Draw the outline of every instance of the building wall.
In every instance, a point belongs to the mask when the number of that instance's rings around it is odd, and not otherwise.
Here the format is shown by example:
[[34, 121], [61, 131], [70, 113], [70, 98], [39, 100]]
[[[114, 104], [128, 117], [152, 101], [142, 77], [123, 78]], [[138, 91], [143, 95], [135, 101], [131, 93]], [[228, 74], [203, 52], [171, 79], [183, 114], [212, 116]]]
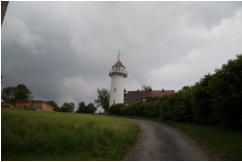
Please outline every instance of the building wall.
[[19, 109], [30, 109], [42, 111], [49, 111], [49, 112], [53, 111], [53, 108], [48, 104], [42, 101], [17, 101], [14, 108]]
[[53, 111], [53, 107], [52, 107], [48, 104], [44, 102], [42, 104], [42, 109], [43, 111], [47, 111], [52, 112]]
[[32, 101], [31, 104], [31, 108], [33, 108], [35, 110], [42, 110], [42, 102], [36, 101]]
[[1, 105], [2, 107], [7, 108], [13, 108], [15, 106], [13, 104], [5, 103], [7, 102], [2, 102]]
[[124, 86], [125, 80], [124, 76], [120, 75], [112, 75], [111, 80], [110, 97], [110, 106], [114, 104], [123, 103], [124, 103]]
[[137, 103], [142, 101], [146, 101], [146, 98], [149, 97], [160, 97], [164, 95], [170, 95], [176, 92], [174, 91], [176, 90], [166, 90], [162, 89], [164, 90], [153, 90], [149, 92], [145, 91], [138, 91], [140, 90], [134, 91], [128, 91], [125, 95], [125, 104]]
[[29, 101], [17, 101], [15, 105], [15, 108], [19, 109], [30, 108], [31, 106], [31, 102]]

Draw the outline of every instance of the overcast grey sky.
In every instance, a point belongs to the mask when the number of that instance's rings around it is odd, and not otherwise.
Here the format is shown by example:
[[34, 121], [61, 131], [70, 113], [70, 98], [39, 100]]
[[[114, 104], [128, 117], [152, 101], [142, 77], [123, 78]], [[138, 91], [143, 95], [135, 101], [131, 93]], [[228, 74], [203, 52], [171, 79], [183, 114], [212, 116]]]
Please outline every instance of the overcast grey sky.
[[186, 85], [192, 85], [207, 73], [213, 73], [215, 68], [219, 68], [230, 59], [234, 59], [238, 53], [242, 53], [242, 2], [236, 2], [10, 2], [2, 27], [2, 40], [1, 59], [3, 80], [2, 86], [14, 86], [21, 82], [28, 86], [31, 90], [35, 99], [54, 100], [60, 105], [64, 102], [93, 102], [97, 95], [97, 88], [110, 88], [110, 80], [108, 72], [117, 59], [117, 50], [121, 50], [121, 60], [128, 70], [129, 74], [126, 80], [126, 90], [137, 90], [143, 85], [149, 85], [154, 89], [173, 89], [177, 91]]

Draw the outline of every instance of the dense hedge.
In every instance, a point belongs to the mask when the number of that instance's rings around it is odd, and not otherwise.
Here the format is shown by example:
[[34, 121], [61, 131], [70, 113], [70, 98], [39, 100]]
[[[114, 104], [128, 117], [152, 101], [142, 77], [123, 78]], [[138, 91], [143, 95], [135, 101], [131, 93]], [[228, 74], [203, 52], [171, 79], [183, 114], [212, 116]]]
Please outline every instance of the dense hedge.
[[138, 116], [145, 117], [151, 117], [160, 118], [163, 120], [169, 120], [189, 122], [233, 128], [242, 128], [242, 55], [238, 55], [236, 60], [229, 60], [227, 64], [223, 65], [221, 69], [217, 69], [213, 75], [207, 74], [198, 82], [193, 86], [187, 87], [189, 86], [184, 87], [177, 92], [169, 96], [165, 96], [158, 98], [148, 98], [146, 102], [142, 102], [135, 104], [131, 104], [127, 105], [121, 104], [112, 105], [109, 109], [109, 114], [128, 115]]

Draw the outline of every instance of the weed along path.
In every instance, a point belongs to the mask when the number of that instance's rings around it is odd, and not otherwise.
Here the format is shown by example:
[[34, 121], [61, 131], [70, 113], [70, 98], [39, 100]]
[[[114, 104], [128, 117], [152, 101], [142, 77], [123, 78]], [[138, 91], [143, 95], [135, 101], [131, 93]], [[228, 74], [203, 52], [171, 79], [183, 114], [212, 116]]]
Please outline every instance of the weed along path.
[[130, 161], [145, 161], [149, 160], [150, 161], [154, 160], [165, 161], [182, 161], [180, 160], [186, 161], [209, 160], [208, 156], [199, 148], [195, 144], [191, 139], [175, 128], [159, 123], [151, 121], [146, 120], [130, 119], [126, 119], [137, 122], [141, 128], [141, 132], [139, 138], [137, 142], [123, 160]]

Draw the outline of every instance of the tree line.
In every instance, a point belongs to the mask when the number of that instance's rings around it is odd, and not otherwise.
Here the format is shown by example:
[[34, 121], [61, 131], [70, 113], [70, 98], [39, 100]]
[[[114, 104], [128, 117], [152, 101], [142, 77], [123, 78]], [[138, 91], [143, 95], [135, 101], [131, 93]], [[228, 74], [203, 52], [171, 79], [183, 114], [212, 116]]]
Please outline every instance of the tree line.
[[23, 84], [19, 84], [15, 87], [16, 86], [9, 86], [2, 89], [2, 100], [8, 103], [10, 103], [14, 104], [16, 100], [22, 100], [33, 99], [32, 92]]
[[[63, 104], [60, 108], [58, 105], [55, 101], [51, 100], [52, 101], [47, 101], [47, 103], [51, 105], [54, 109], [54, 111], [59, 112], [74, 112], [75, 106], [76, 105], [72, 102], [67, 102], [63, 103]], [[87, 105], [86, 106], [84, 102], [79, 102], [77, 109], [75, 112], [78, 113], [89, 113], [94, 114], [96, 110], [97, 109], [93, 103], [90, 103]]]
[[[79, 102], [78, 107], [76, 111], [76, 113], [90, 113], [94, 114], [97, 109], [97, 107], [101, 106], [104, 110], [106, 112], [108, 111], [109, 105], [109, 94], [108, 90], [103, 88], [104, 89], [97, 89], [97, 92], [98, 96], [96, 100], [95, 99], [96, 107], [94, 103], [90, 103], [86, 105], [85, 106], [85, 102]], [[59, 112], [73, 112], [75, 107], [75, 104], [71, 102], [70, 103], [66, 102], [60, 107], [57, 105], [55, 101], [52, 100], [47, 102], [54, 108], [54, 111]]]
[[214, 74], [208, 74], [202, 77], [199, 82], [197, 82], [192, 86], [186, 86], [177, 92], [172, 95], [152, 98], [150, 97], [147, 98], [146, 102], [142, 102], [135, 104], [131, 104], [127, 105], [121, 104], [112, 105], [109, 109], [109, 114], [125, 115], [129, 115], [152, 118], [159, 118], [162, 120], [169, 120], [202, 124], [232, 128], [242, 128], [242, 55], [238, 55], [236, 59], [230, 60], [219, 69], [216, 69]]
[[[22, 84], [18, 84], [17, 86], [9, 86], [2, 89], [2, 99], [3, 101], [11, 104], [15, 104], [17, 100], [33, 100], [32, 92], [31, 91], [26, 85]], [[62, 106], [58, 106], [58, 105], [54, 100], [45, 101], [53, 107], [54, 111], [59, 112], [74, 112], [75, 108], [75, 104], [72, 102], [64, 102]], [[77, 108], [76, 113], [95, 113], [96, 109], [97, 109], [93, 102], [86, 105], [85, 104], [84, 102], [80, 102]], [[101, 99], [98, 99], [94, 102], [96, 102], [98, 106], [103, 104], [104, 102], [104, 108], [106, 103], [106, 102], [102, 100], [103, 98], [103, 90], [98, 90], [99, 98], [101, 97]], [[106, 107], [108, 106], [107, 104]]]

